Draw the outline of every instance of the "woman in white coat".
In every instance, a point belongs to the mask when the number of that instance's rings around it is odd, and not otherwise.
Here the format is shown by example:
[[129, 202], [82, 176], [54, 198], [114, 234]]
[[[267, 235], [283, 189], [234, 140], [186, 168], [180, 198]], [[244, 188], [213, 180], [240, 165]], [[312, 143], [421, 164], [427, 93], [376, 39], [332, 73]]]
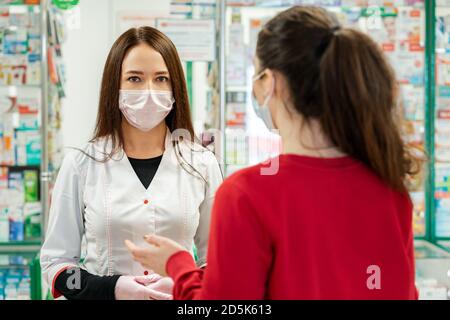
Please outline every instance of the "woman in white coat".
[[215, 191], [222, 180], [222, 175], [215, 156], [195, 142], [186, 86], [181, 63], [173, 43], [162, 33], [150, 26], [137, 29], [130, 29], [115, 42], [106, 61], [102, 82], [98, 116], [94, 137], [84, 150], [72, 150], [64, 160], [57, 178], [52, 197], [49, 226], [41, 253], [41, 262], [44, 279], [52, 289], [54, 298], [62, 296], [68, 299], [170, 299], [173, 284], [170, 279], [161, 277], [150, 270], [146, 270], [131, 259], [124, 244], [124, 239], [131, 239], [138, 243], [144, 244], [143, 236], [150, 233], [168, 237], [180, 243], [191, 253], [196, 246], [199, 266], [205, 265], [210, 221], [210, 213]]

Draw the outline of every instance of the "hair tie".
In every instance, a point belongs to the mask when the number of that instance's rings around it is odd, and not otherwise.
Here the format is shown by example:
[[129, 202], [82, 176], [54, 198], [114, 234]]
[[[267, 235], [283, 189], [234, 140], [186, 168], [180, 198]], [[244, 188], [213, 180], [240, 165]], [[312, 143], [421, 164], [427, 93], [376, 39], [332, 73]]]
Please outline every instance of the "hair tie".
[[330, 29], [330, 34], [326, 35], [318, 46], [315, 51], [316, 57], [320, 59], [326, 50], [329, 46], [333, 38], [336, 36], [337, 32], [341, 30], [341, 28], [340, 26], [336, 26]]
[[340, 26], [336, 26], [332, 28], [331, 31], [332, 34], [334, 35], [338, 34], [336, 33], [341, 30], [341, 27]]

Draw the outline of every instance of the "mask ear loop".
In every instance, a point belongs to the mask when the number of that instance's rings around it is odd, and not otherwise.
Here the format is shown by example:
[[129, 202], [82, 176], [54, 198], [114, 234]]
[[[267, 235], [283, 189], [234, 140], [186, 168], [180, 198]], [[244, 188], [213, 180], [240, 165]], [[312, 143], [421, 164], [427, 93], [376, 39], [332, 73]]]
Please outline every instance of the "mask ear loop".
[[275, 89], [276, 79], [274, 75], [273, 78], [273, 82], [272, 87], [270, 93], [265, 99], [263, 104], [263, 108], [264, 107], [268, 108], [268, 105], [270, 101], [273, 97], [273, 96], [275, 93]]
[[272, 88], [270, 94], [266, 97], [262, 106], [261, 107], [262, 109], [266, 107], [267, 111], [270, 115], [271, 127], [274, 128], [273, 115], [272, 117], [271, 112], [269, 107], [269, 103], [272, 99], [275, 93], [276, 78], [273, 75], [273, 81]]

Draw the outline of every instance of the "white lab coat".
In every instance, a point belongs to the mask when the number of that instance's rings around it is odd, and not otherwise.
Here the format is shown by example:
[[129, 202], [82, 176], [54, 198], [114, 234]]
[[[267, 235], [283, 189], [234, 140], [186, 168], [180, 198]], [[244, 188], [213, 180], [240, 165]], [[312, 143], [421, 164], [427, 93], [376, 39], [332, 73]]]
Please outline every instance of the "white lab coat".
[[[168, 131], [165, 144], [166, 149], [157, 172], [147, 191], [137, 176], [123, 150], [105, 163], [98, 162], [78, 151], [71, 151], [65, 158], [59, 172], [53, 192], [48, 230], [41, 252], [41, 263], [44, 280], [50, 288], [56, 276], [65, 268], [79, 266], [93, 274], [100, 275], [144, 275], [145, 271], [139, 263], [134, 262], [123, 241], [128, 239], [140, 246], [147, 246], [142, 237], [147, 234], [155, 234], [171, 238], [192, 252], [194, 242], [198, 252], [198, 265], [205, 265], [210, 222], [210, 215], [216, 189], [222, 181], [222, 176], [217, 160], [212, 153], [198, 145], [186, 142], [179, 143], [184, 157], [200, 172], [207, 182], [189, 173], [181, 167], [175, 153], [170, 132]], [[97, 159], [105, 159], [104, 153], [112, 151], [109, 139], [101, 139], [85, 147], [85, 152]], [[85, 253], [81, 253], [83, 239], [85, 243]], [[84, 258], [84, 262], [80, 265], [80, 258]]]

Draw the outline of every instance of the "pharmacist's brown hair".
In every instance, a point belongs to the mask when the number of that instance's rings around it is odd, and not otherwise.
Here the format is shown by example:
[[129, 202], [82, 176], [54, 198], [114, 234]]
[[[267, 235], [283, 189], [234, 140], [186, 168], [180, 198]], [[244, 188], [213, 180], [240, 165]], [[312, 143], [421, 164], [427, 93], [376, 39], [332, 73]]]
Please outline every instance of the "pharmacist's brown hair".
[[402, 138], [398, 124], [398, 114], [396, 110], [396, 85], [395, 74], [378, 45], [368, 36], [357, 30], [341, 27], [335, 16], [324, 9], [316, 7], [294, 7], [280, 13], [265, 25], [259, 35], [256, 53], [261, 65], [261, 70], [268, 69], [278, 72], [284, 76], [289, 86], [291, 103], [307, 122], [313, 119], [318, 120], [323, 131], [335, 146], [345, 153], [363, 163], [374, 172], [388, 185], [397, 191], [406, 192], [406, 180], [417, 172], [420, 164]]

